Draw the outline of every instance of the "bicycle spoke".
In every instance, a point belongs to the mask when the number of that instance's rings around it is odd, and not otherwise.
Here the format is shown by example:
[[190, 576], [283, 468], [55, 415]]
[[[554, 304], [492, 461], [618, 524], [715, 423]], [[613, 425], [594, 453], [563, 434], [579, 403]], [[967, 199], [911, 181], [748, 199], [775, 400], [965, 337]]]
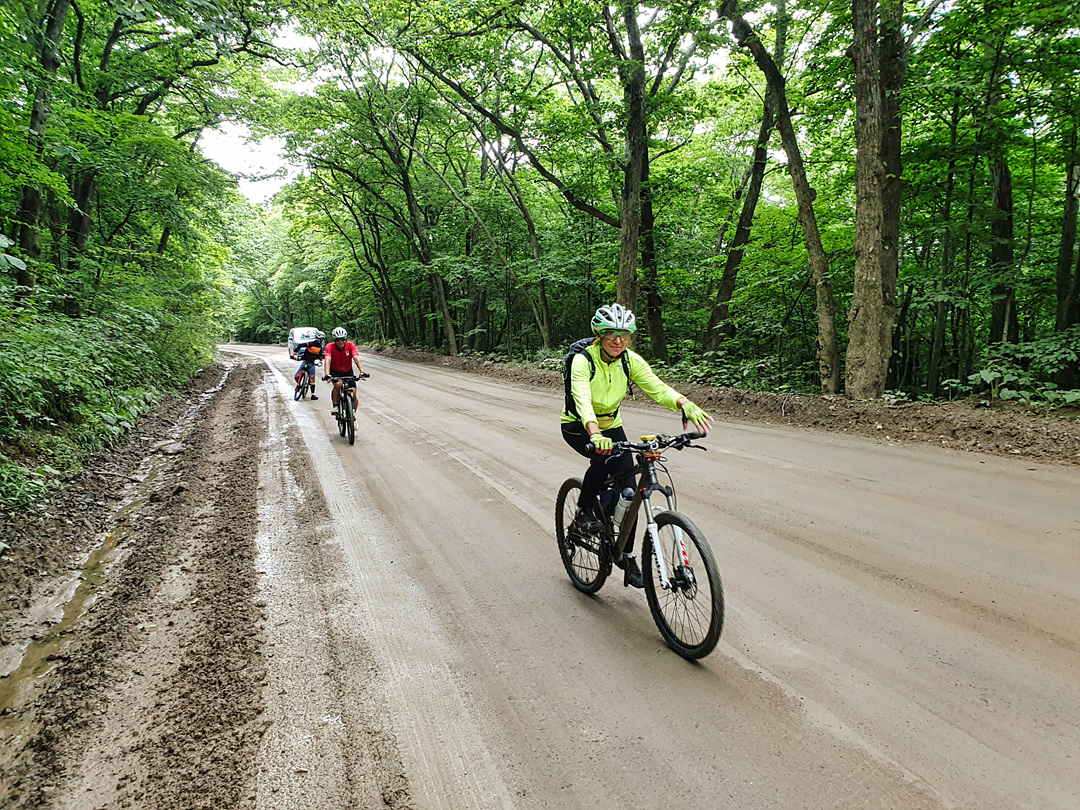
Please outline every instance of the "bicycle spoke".
[[[645, 578], [646, 593], [654, 619], [666, 641], [676, 652], [688, 658], [699, 658], [711, 651], [719, 638], [723, 619], [723, 595], [719, 577], [710, 550], [696, 527], [681, 514], [666, 511], [657, 517], [658, 537], [653, 539], [651, 554], [661, 555], [670, 578], [671, 590], [664, 590], [660, 584], [655, 560], [647, 560], [648, 568]], [[678, 537], [680, 532], [689, 566], [684, 565]]]
[[563, 484], [556, 502], [556, 534], [560, 555], [567, 573], [575, 587], [585, 593], [595, 593], [603, 584], [610, 571], [610, 561], [603, 555], [599, 538], [594, 536], [582, 536], [570, 528], [576, 512], [581, 483], [579, 479], [570, 479]]

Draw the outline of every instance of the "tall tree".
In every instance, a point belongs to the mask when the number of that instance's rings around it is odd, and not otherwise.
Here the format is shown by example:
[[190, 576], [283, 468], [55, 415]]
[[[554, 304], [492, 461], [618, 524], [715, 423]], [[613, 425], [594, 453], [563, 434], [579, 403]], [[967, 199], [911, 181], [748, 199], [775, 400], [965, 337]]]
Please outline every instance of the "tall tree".
[[[36, 155], [40, 159], [44, 152], [46, 143], [46, 127], [49, 119], [52, 85], [60, 66], [60, 42], [72, 0], [51, 0], [40, 5], [31, 20], [30, 40], [41, 68], [41, 72], [28, 74], [33, 77], [29, 89], [32, 98], [28, 130]], [[41, 254], [39, 234], [42, 209], [43, 191], [40, 185], [29, 183], [22, 188], [22, 202], [16, 217], [18, 228], [17, 244], [24, 258], [18, 267], [18, 283], [21, 289], [17, 293], [17, 298], [24, 298], [30, 295], [36, 282], [36, 266]]]
[[836, 308], [828, 276], [828, 263], [821, 240], [813, 204], [817, 194], [809, 184], [801, 152], [792, 121], [786, 93], [786, 82], [776, 63], [741, 15], [731, 12], [735, 36], [740, 45], [749, 49], [756, 63], [765, 76], [776, 111], [776, 118], [794, 187], [798, 204], [798, 213], [816, 292], [817, 310], [817, 356], [821, 390], [825, 393], [836, 393], [839, 389], [839, 354], [835, 323]]
[[892, 346], [892, 331], [896, 313], [899, 212], [902, 167], [899, 148], [901, 133], [900, 104], [907, 54], [901, 27], [903, 8], [902, 0], [852, 0], [853, 38], [848, 53], [853, 62], [855, 75], [856, 199], [855, 279], [851, 306], [848, 313], [849, 335], [845, 372], [847, 394], [856, 399], [876, 398], [884, 392]]

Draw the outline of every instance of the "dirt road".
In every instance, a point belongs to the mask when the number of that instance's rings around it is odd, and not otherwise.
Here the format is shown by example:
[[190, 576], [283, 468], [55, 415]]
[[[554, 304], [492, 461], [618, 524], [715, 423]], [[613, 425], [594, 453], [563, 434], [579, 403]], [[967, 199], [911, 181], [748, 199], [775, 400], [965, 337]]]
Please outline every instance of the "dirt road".
[[[57, 671], [43, 679], [16, 672], [3, 683], [17, 706], [0, 718], [8, 741], [0, 803], [11, 807], [498, 808], [1077, 808], [1080, 798], [1080, 469], [754, 424], [718, 423], [705, 453], [671, 454], [679, 505], [708, 535], [724, 576], [728, 617], [718, 650], [698, 665], [672, 655], [655, 630], [642, 594], [612, 580], [593, 598], [575, 592], [563, 572], [552, 535], [553, 497], [561, 481], [584, 467], [557, 434], [560, 392], [506, 385], [460, 372], [367, 357], [355, 447], [336, 436], [322, 384], [318, 403], [291, 401], [291, 363], [281, 348], [231, 347], [221, 392], [175, 438], [182, 449], [160, 448], [126, 512], [75, 644], [51, 648]], [[675, 416], [631, 403], [623, 409], [629, 435], [678, 429]]]

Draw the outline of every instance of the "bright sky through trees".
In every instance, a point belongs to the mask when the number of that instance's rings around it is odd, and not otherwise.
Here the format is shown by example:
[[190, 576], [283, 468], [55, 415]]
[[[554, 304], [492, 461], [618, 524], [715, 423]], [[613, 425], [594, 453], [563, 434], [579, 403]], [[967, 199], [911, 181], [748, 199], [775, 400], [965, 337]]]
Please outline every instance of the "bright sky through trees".
[[254, 203], [261, 203], [270, 199], [275, 193], [296, 176], [297, 171], [286, 164], [280, 152], [284, 144], [283, 138], [266, 137], [257, 141], [249, 140], [250, 132], [244, 124], [226, 123], [216, 130], [206, 130], [201, 141], [201, 152], [226, 171], [239, 177], [239, 190]]

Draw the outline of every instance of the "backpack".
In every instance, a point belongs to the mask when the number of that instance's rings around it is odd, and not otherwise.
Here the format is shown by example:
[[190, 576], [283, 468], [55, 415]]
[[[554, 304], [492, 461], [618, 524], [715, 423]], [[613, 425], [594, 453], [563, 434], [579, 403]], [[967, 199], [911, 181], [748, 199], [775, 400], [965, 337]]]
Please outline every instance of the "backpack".
[[[576, 341], [571, 344], [564, 362], [563, 372], [565, 391], [565, 408], [567, 412], [579, 417], [576, 404], [571, 393], [571, 368], [574, 357], [578, 354], [584, 353], [590, 369], [589, 378], [591, 382], [596, 372], [595, 362], [592, 356], [585, 350], [595, 341], [595, 337], [588, 337]], [[624, 372], [628, 382], [628, 393], [632, 396], [632, 382], [630, 376], [630, 371], [628, 351], [624, 351], [620, 356]], [[611, 414], [597, 414], [597, 416], [614, 416], [618, 410]]]

